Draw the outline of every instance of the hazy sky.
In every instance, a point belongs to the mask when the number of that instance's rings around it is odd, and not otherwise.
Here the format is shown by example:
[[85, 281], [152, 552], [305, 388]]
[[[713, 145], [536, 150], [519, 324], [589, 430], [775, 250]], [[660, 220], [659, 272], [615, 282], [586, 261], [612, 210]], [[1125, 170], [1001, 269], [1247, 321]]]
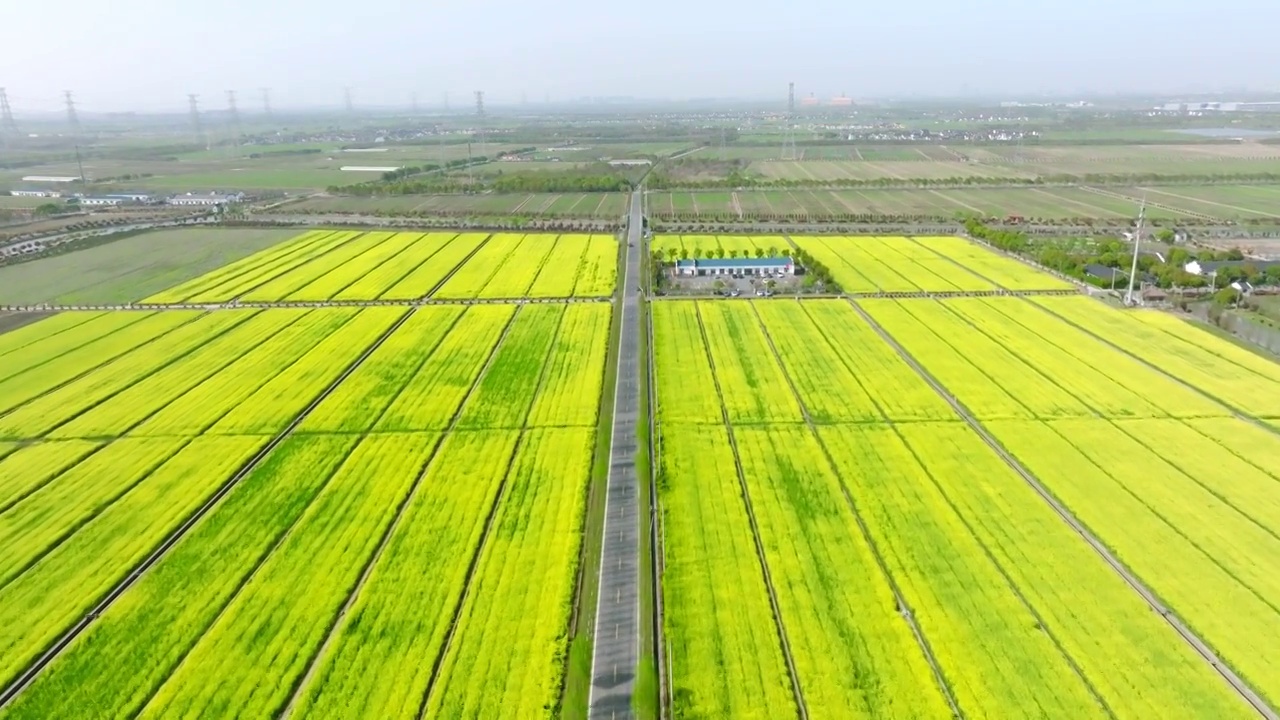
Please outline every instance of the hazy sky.
[[471, 103], [471, 90], [484, 89], [491, 104], [574, 98], [587, 95], [625, 95], [648, 98], [785, 96], [786, 82], [795, 80], [798, 94], [869, 96], [1153, 90], [1280, 89], [1280, 45], [1273, 38], [1280, 21], [1278, 0], [920, 0], [884, 3], [814, 0], [780, 2], [563, 0], [555, 3], [503, 0], [447, 2], [296, 0], [223, 0], [205, 3], [128, 0], [62, 0], [54, 5], [9, 0], [0, 14], [0, 86], [7, 87], [16, 112], [58, 109], [62, 89], [72, 89], [84, 111], [186, 110], [186, 93], [200, 93], [205, 108], [225, 108], [225, 90], [236, 89], [245, 112], [260, 107], [258, 88], [270, 86], [275, 107], [338, 106], [348, 85], [357, 105], [407, 105], [414, 91], [423, 105], [439, 103], [447, 90], [454, 106]]

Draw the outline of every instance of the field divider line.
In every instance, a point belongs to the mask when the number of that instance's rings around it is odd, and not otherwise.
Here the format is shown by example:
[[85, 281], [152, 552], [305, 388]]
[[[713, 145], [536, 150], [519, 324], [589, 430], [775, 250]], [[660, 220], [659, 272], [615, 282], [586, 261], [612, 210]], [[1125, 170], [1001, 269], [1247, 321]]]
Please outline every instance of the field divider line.
[[[178, 325], [144, 341], [99, 364], [93, 366], [76, 375], [25, 400], [11, 408], [0, 412], [0, 418], [3, 418], [46, 396], [55, 392], [141, 349], [164, 338], [170, 334], [205, 317], [209, 313], [201, 313]], [[37, 440], [43, 438], [22, 438], [26, 440]]]
[[666, 564], [666, 552], [664, 516], [658, 491], [659, 469], [662, 458], [662, 441], [657, 420], [658, 403], [657, 392], [657, 372], [652, 311], [651, 307], [645, 310], [645, 326], [647, 337], [645, 360], [647, 364], [648, 385], [647, 389], [649, 437], [648, 450], [650, 463], [651, 527], [651, 558], [655, 600], [654, 632], [656, 657], [658, 663], [660, 720], [673, 717], [672, 699], [673, 675], [671, 649], [665, 639], [665, 601], [662, 587]]
[[[820, 435], [811, 415], [782, 359], [774, 341], [754, 301], [750, 305], [775, 361], [787, 382], [793, 396], [802, 412], [804, 423], [821, 449], [825, 462], [840, 486], [841, 492], [860, 532], [893, 595], [903, 621], [908, 625], [954, 717], [962, 720], [965, 716], [954, 696], [952, 689], [930, 644], [916, 620], [914, 613], [888, 566], [880, 549], [839, 472], [838, 467], [826, 443]], [[892, 426], [885, 417], [885, 422]]]
[[[471, 596], [475, 578], [475, 573], [485, 553], [495, 520], [502, 505], [512, 476], [516, 471], [515, 462], [531, 431], [537, 429], [529, 426], [532, 412], [543, 389], [556, 349], [556, 342], [564, 324], [566, 312], [562, 310], [541, 366], [537, 384], [528, 404], [518, 440], [514, 445], [507, 462], [507, 470], [502, 479], [486, 516], [480, 538], [469, 562], [463, 581], [463, 589], [451, 614], [449, 624], [439, 652], [432, 664], [431, 671], [420, 701], [417, 718], [425, 717], [430, 699], [437, 686], [440, 671], [454, 641], [461, 614]], [[567, 652], [564, 659], [567, 665], [568, 659]]]
[[971, 268], [952, 257], [943, 254], [935, 249], [923, 243], [915, 236], [906, 236], [908, 241], [924, 249], [933, 255], [944, 260], [958, 268], [990, 284], [1004, 295], [1015, 291], [1004, 286], [979, 272], [975, 269]]
[[[25, 373], [35, 370], [64, 357], [68, 354], [76, 352], [93, 343], [110, 337], [116, 333], [127, 330], [148, 317], [144, 315], [130, 320], [126, 324], [103, 335], [85, 341], [74, 347], [65, 349], [59, 354], [48, 358], [34, 365], [28, 366], [17, 372], [0, 377], [0, 383], [4, 383]], [[91, 318], [86, 318], [83, 322], [48, 336], [11, 350], [10, 352], [17, 352], [36, 344], [40, 343], [77, 328], [85, 323], [105, 317], [105, 313]], [[0, 364], [10, 354], [5, 352], [0, 358]], [[4, 370], [8, 373], [8, 367]]]
[[797, 709], [799, 720], [808, 720], [809, 716], [798, 673], [796, 669], [776, 592], [769, 569], [763, 544], [740, 457], [732, 424], [719, 380], [707, 333], [700, 309], [695, 302], [695, 312], [714, 386], [719, 403], [723, 422], [734, 459], [734, 464], [760, 565], [770, 602]]
[[[1008, 347], [966, 316], [940, 302], [947, 311], [968, 323], [977, 332], [999, 344], [1047, 381], [1056, 385], [1082, 405], [1090, 409], [1096, 417], [1156, 456], [1161, 455], [1146, 442], [1125, 428], [1121, 420], [1144, 420], [1137, 417], [1119, 419], [1111, 416], [1066, 386], [1056, 381], [1035, 364], [1018, 352]], [[1174, 464], [1166, 462], [1169, 466], [1183, 476], [1267, 534], [1280, 541], [1280, 534], [1252, 516], [1218, 491], [1207, 486], [1198, 479]], [[1035, 331], [1026, 328], [993, 307], [991, 311], [1015, 327], [1025, 330], [1042, 339]], [[1194, 432], [1198, 432], [1196, 428], [1185, 423], [1181, 418], [1173, 417], [1161, 408], [1156, 408], [1166, 414], [1155, 419], [1176, 422]], [[1126, 391], [1131, 389], [1098, 370], [1094, 369], [1097, 374]], [[1049, 346], [1055, 348], [1065, 356], [1076, 359], [1049, 341]]]
[[1154, 364], [1071, 319], [1035, 302], [1026, 300], [1030, 305], [1080, 331], [1111, 348], [1120, 352], [1180, 385], [1225, 408], [1237, 419], [1250, 423], [1274, 435], [1280, 435], [1280, 429], [1271, 426], [1261, 419], [1246, 412], [1223, 399], [1219, 398]]
[[143, 711], [151, 703], [186, 660], [190, 653], [211, 630], [216, 627], [243, 592], [254, 580], [280, 547], [284, 545], [307, 516], [307, 512], [315, 501], [322, 495], [350, 457], [364, 440], [358, 438], [346, 451], [333, 469], [308, 497], [306, 505], [288, 526], [280, 530], [273, 540], [253, 562], [252, 568], [241, 580], [227, 597], [218, 610], [200, 629], [198, 633], [193, 634], [191, 642], [183, 652], [169, 664], [162, 678], [147, 692], [146, 697], [139, 702], [135, 717]]
[[[404, 272], [400, 274], [388, 283], [379, 291], [378, 296], [375, 300], [382, 301], [382, 297], [404, 279], [421, 267], [432, 260], [434, 257], [446, 248], [458, 237], [458, 233], [453, 233], [451, 237], [445, 241], [437, 248], [417, 263], [411, 266], [406, 268]], [[422, 242], [431, 232], [423, 232], [415, 242]], [[410, 249], [414, 246], [410, 245], [406, 250]]]
[[[194, 385], [184, 390], [116, 435], [100, 437], [90, 437], [86, 439], [114, 440], [122, 437], [168, 407], [171, 403], [180, 399], [257, 349], [262, 343], [248, 347], [228, 360]], [[266, 317], [263, 311], [255, 311], [239, 322], [229, 326], [177, 356], [171, 358], [162, 365], [154, 370], [139, 382], [149, 379], [196, 353], [207, 348], [209, 344], [237, 330], [241, 330], [254, 320]], [[80, 417], [113, 400], [121, 394], [133, 388], [138, 383], [133, 383], [103, 398], [50, 428], [39, 439], [50, 439], [49, 434], [73, 422]], [[284, 332], [307, 316], [310, 313], [301, 313], [273, 333], [273, 335]]]
[[[562, 235], [557, 234], [551, 243], [551, 247], [543, 257], [529, 285], [524, 288], [523, 297], [530, 297], [529, 293], [533, 288], [542, 274], [549, 265], [551, 255], [553, 255]], [[571, 289], [569, 297], [573, 295]]]
[[[518, 305], [490, 352], [485, 364], [472, 383], [467, 393], [455, 407], [447, 425], [440, 433], [438, 441], [414, 482], [409, 495], [399, 507], [391, 523], [330, 627], [323, 642], [308, 662], [307, 669], [294, 687], [289, 702], [278, 717], [282, 720], [291, 716], [331, 647], [346, 626], [345, 622], [350, 610], [354, 605], [399, 525], [403, 515], [416, 495], [421, 484], [444, 443], [453, 432], [464, 408], [480, 384], [515, 320], [520, 309]], [[384, 416], [394, 402], [394, 398], [379, 415], [379, 420]], [[425, 358], [419, 365], [419, 369], [427, 362]], [[366, 438], [369, 433], [356, 433]], [[450, 329], [456, 326], [461, 314]], [[370, 427], [377, 426], [377, 419]]]
[[479, 243], [441, 279], [421, 296], [415, 301], [420, 303], [428, 301], [436, 293], [458, 272], [470, 262], [475, 255], [479, 252], [495, 237], [496, 233], [490, 233]]
[[[390, 540], [396, 532], [407, 509], [416, 497], [422, 482], [445, 440], [445, 434], [441, 433], [429, 455], [424, 460], [408, 492], [398, 505], [392, 520], [385, 529], [376, 547], [366, 560], [360, 576], [328, 628], [324, 639], [315, 652], [308, 660], [305, 672], [294, 681], [289, 701], [277, 717], [281, 719], [289, 718], [295, 710], [297, 702], [301, 699], [303, 690], [309, 686], [341, 629], [345, 629], [345, 619], [382, 556]], [[353, 445], [353, 450], [365, 441], [361, 439]], [[336, 474], [341, 465], [334, 469]]]
[[1280, 716], [1197, 635], [1109, 550], [1105, 544], [1076, 518], [1043, 484], [1001, 445], [955, 396], [951, 395], [928, 371], [857, 303], [849, 301], [863, 320], [952, 408], [986, 444], [1044, 500], [1107, 564], [1207, 662], [1214, 668], [1259, 715], [1267, 720], [1280, 720]]
[[286, 426], [251, 457], [194, 512], [122, 580], [116, 584], [90, 612], [78, 621], [60, 637], [7, 687], [0, 691], [0, 709], [6, 705], [34, 680], [37, 675], [122, 595], [135, 584], [142, 575], [165, 556], [174, 545], [268, 456], [277, 447], [284, 442], [309, 414], [361, 365], [381, 344], [405, 323], [412, 313], [405, 312], [355, 359]]
[[210, 288], [206, 288], [186, 296], [183, 301], [189, 301], [193, 298], [206, 293], [211, 293], [229, 284], [234, 287], [245, 276], [260, 271], [270, 274], [265, 279], [232, 297], [227, 298], [227, 302], [233, 302], [246, 293], [251, 292], [285, 274], [335, 249], [341, 242], [328, 247], [330, 241], [345, 230], [333, 230], [302, 247], [295, 248], [294, 252], [246, 267], [232, 276], [216, 283]]
[[[83, 517], [66, 527], [41, 550], [26, 561], [7, 579], [0, 581], [0, 591], [20, 580], [25, 573], [59, 548], [61, 544], [76, 534], [79, 530], [93, 521], [149, 478], [154, 471], [178, 455], [193, 442], [195, 438], [180, 438], [183, 442], [175, 447], [173, 451], [147, 466], [147, 470], [115, 491], [97, 507], [92, 509]], [[62, 472], [55, 475], [35, 489], [29, 490], [6, 505], [1, 514], [6, 513], [37, 492], [72, 470], [111, 443], [107, 442]]]
[[[53, 333], [28, 341], [24, 344], [13, 347], [6, 351], [0, 353], [0, 361], [11, 354], [40, 343], [48, 341], [72, 330], [83, 329], [84, 324], [100, 319], [98, 316], [81, 317], [79, 321]], [[92, 342], [98, 338], [94, 339], [63, 352], [71, 352], [81, 347], [88, 342]], [[123, 328], [119, 328], [99, 337], [106, 337]], [[13, 376], [7, 376], [1, 380], [7, 379]]]
[[[332, 300], [345, 291], [361, 281], [365, 277], [377, 272], [384, 265], [394, 262], [398, 259], [400, 255], [407, 252], [413, 247], [413, 243], [425, 236], [425, 233], [410, 233], [403, 234], [417, 234], [418, 238], [406, 244], [401, 248], [372, 267], [367, 269], [363, 274], [354, 278], [341, 288], [330, 294], [326, 300]], [[399, 232], [391, 231], [391, 236], [381, 242], [385, 243], [390, 243]], [[381, 243], [368, 249], [361, 256], [367, 253], [373, 252], [379, 248]], [[319, 281], [333, 271], [328, 271], [312, 282]], [[359, 260], [360, 255], [348, 261], [353, 263]], [[340, 265], [336, 270], [343, 269]], [[306, 287], [313, 283], [308, 283]]]
[[[253, 254], [235, 262], [246, 263], [225, 277], [217, 277], [221, 272], [226, 271], [227, 267], [217, 268], [204, 275], [152, 295], [151, 297], [172, 292], [187, 285], [178, 300], [184, 301], [232, 282], [239, 278], [268, 264], [279, 263], [286, 264], [288, 260], [293, 259], [303, 254], [305, 250], [321, 244], [340, 231], [332, 230], [330, 231], [320, 231], [316, 237], [293, 246], [282, 248], [278, 246], [264, 249], [268, 252], [274, 248], [282, 251], [274, 257], [250, 263]], [[285, 240], [284, 244], [289, 244], [291, 240]]]
[[[1111, 473], [1107, 472], [1108, 477], [1123, 491], [1132, 497], [1173, 531], [1206, 556], [1226, 574], [1231, 577], [1247, 591], [1259, 600], [1280, 614], [1280, 607], [1276, 607], [1274, 603], [1264, 597], [1255, 589], [1221, 564], [1213, 554], [1203, 548], [1184, 533], [1177, 525], [1166, 518], [1164, 514], [1154, 508], [1141, 497], [1115, 478]], [[1037, 414], [1033, 409], [1007, 389], [997, 379], [977, 365], [970, 361], [970, 365], [984, 377], [992, 386], [1000, 389], [1016, 402], [1028, 411], [1033, 421], [1044, 423], [1046, 427], [1059, 436], [1070, 445], [1076, 447], [1074, 442], [1050, 423], [1056, 420], [1073, 420], [1086, 419], [1101, 422], [1107, 422], [1115, 427], [1106, 416], [1071, 392], [1063, 388], [1065, 392], [1091, 412], [1092, 417], [1082, 418], [1078, 416], [1046, 417]], [[959, 355], [960, 349], [949, 340], [909, 310], [903, 309], [919, 323], [933, 334], [945, 345], [949, 347]], [[1014, 357], [1027, 366], [1035, 373], [1055, 385], [1061, 386], [1029, 362], [1006, 348]], [[947, 312], [957, 315], [961, 321], [968, 325], [981, 335], [990, 339], [985, 333], [978, 329], [965, 318], [946, 307]], [[1274, 536], [1272, 532], [1264, 528], [1267, 533]], [[991, 339], [1003, 348], [1003, 344]], [[1230, 503], [1222, 502], [1235, 509]], [[1246, 515], [1246, 520], [1253, 520]], [[1125, 435], [1130, 436], [1122, 431]]]
[[286, 266], [283, 270], [279, 267], [271, 269], [272, 274], [260, 282], [230, 298], [230, 302], [237, 303], [245, 296], [256, 291], [296, 270], [300, 270], [307, 265], [321, 259], [345, 245], [358, 240], [367, 233], [362, 230], [356, 231], [343, 230], [335, 232], [328, 236], [327, 240], [332, 240], [334, 236], [347, 232], [355, 232], [355, 236], [336, 242], [332, 246], [326, 247], [317, 254], [308, 254], [299, 262], [286, 262], [281, 265]]

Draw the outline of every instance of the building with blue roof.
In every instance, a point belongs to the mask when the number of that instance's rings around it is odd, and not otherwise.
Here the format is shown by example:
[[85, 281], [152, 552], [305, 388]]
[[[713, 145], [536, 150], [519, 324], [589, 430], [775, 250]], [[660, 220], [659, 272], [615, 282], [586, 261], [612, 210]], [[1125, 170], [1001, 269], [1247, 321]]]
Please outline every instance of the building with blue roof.
[[793, 259], [789, 257], [755, 258], [744, 257], [742, 258], [707, 259], [683, 259], [676, 262], [676, 274], [684, 276], [730, 275], [751, 275], [758, 276], [772, 274], [794, 275], [795, 265]]

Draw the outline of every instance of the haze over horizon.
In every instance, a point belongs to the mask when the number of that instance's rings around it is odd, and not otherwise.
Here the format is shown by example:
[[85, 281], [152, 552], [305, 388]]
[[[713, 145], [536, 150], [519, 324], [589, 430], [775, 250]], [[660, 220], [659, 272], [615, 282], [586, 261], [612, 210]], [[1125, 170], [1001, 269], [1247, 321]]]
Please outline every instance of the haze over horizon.
[[784, 98], [787, 81], [796, 81], [797, 95], [872, 97], [1213, 92], [1280, 89], [1272, 69], [1280, 65], [1280, 48], [1267, 36], [1280, 19], [1280, 4], [1263, 0], [1229, 0], [1211, 5], [1190, 0], [1166, 0], [1156, 13], [1138, 0], [1050, 0], [1033, 9], [1012, 0], [978, 0], [964, 4], [928, 0], [863, 9], [833, 0], [808, 0], [769, 12], [727, 3], [680, 4], [662, 0], [631, 8], [605, 3], [569, 0], [554, 9], [502, 0], [439, 7], [235, 0], [207, 6], [64, 0], [55, 19], [39, 5], [16, 3], [5, 10], [5, 43], [0, 46], [0, 81], [18, 115], [60, 110], [62, 89], [72, 89], [82, 112], [184, 112], [187, 93], [198, 93], [204, 110], [224, 109], [226, 89], [236, 89], [242, 112], [260, 108], [258, 88], [271, 87], [273, 108], [339, 107], [348, 86], [356, 106], [407, 106], [414, 92], [421, 106], [437, 106], [446, 90], [454, 108], [472, 105], [471, 90], [483, 89], [492, 105], [598, 96], [674, 99], [701, 97]]

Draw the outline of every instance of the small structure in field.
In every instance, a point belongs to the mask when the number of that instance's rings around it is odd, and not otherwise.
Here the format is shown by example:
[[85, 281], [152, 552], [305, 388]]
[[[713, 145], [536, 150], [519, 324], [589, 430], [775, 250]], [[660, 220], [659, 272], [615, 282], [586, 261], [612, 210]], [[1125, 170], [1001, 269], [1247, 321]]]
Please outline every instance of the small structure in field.
[[219, 206], [242, 201], [244, 197], [243, 193], [212, 193], [202, 194], [189, 193], [175, 196], [168, 199], [169, 205], [184, 206]]
[[686, 259], [678, 260], [675, 265], [676, 275], [691, 277], [695, 276], [722, 275], [762, 276], [771, 274], [788, 275], [795, 275], [795, 263], [791, 257], [771, 257], [765, 258]]

